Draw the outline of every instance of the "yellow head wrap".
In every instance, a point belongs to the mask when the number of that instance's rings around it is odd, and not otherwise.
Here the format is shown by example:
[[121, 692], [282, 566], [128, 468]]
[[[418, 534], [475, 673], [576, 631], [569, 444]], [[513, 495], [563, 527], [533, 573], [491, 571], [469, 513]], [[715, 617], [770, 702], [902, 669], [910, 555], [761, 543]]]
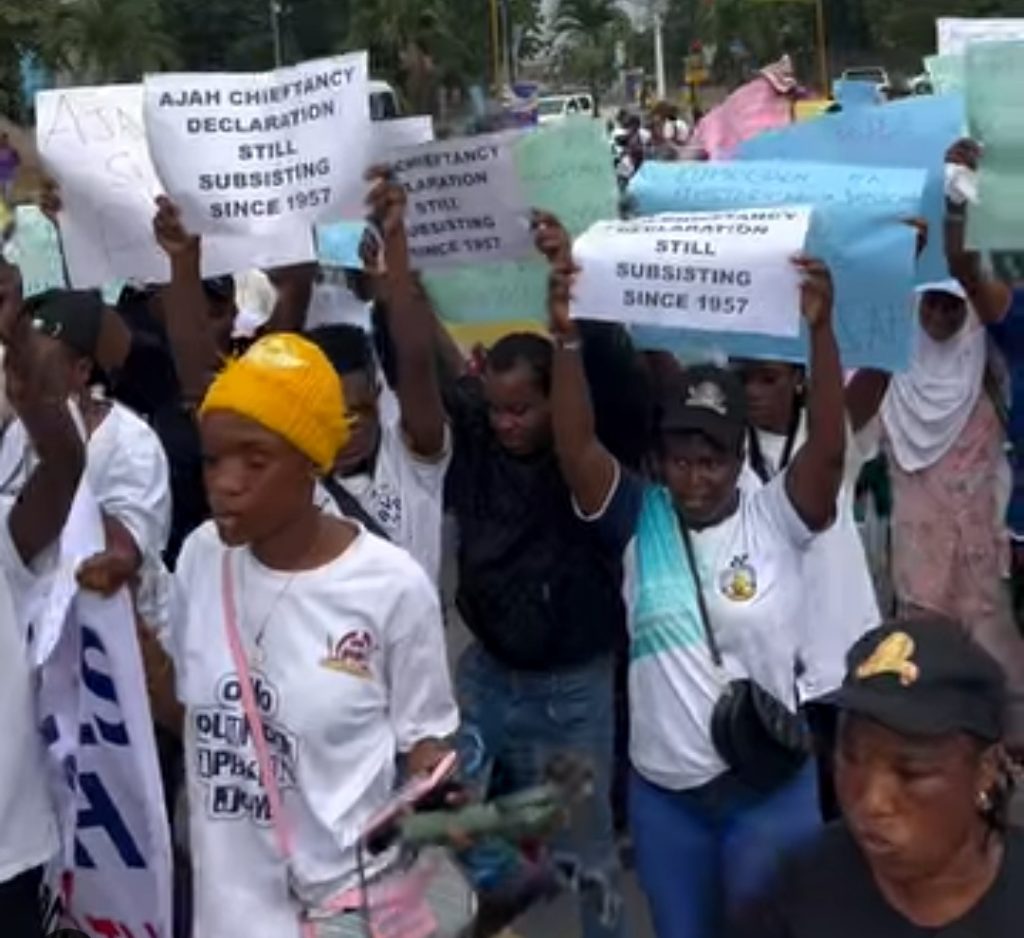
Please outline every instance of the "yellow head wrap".
[[242, 357], [228, 361], [208, 390], [199, 412], [203, 415], [214, 410], [228, 410], [249, 418], [282, 437], [311, 459], [324, 474], [330, 471], [338, 453], [348, 441], [350, 434], [343, 391], [339, 377], [324, 354], [316, 345], [294, 333], [276, 333], [257, 340]]

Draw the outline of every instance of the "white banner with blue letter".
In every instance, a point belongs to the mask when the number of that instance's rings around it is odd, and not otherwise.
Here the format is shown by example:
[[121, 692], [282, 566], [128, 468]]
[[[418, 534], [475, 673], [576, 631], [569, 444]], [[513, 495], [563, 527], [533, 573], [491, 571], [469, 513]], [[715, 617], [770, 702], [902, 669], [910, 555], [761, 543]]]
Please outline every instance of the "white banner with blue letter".
[[92, 938], [171, 938], [172, 876], [170, 839], [155, 741], [132, 602], [126, 589], [108, 599], [77, 589], [75, 574], [78, 564], [104, 547], [104, 534], [99, 508], [84, 483], [77, 495], [60, 546], [60, 561], [34, 622], [32, 652], [39, 673], [39, 722], [47, 745], [50, 779], [61, 828], [62, 850], [53, 863], [48, 878], [54, 924], [77, 928]]

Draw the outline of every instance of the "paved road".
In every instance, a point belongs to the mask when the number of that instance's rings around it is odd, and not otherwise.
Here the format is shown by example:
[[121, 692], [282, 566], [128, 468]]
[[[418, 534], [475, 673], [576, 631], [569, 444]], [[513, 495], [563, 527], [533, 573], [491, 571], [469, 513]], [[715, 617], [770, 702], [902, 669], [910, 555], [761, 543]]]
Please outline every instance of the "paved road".
[[[580, 929], [575, 899], [571, 897], [562, 897], [556, 902], [537, 908], [513, 929], [505, 933], [501, 938], [579, 938]], [[650, 925], [645, 903], [633, 879], [630, 875], [625, 884], [627, 911], [627, 938], [654, 938], [654, 933]]]
[[[500, 938], [580, 938], [580, 929], [576, 896], [562, 896], [555, 901], [537, 907], [512, 929], [503, 934]], [[454, 592], [453, 548], [454, 542], [453, 530], [450, 524], [446, 528], [445, 570], [442, 575], [442, 592], [446, 599], [447, 639], [449, 658], [453, 666], [471, 640], [454, 607], [452, 596]], [[627, 938], [654, 938], [644, 901], [631, 874], [626, 878], [624, 886], [628, 920]]]

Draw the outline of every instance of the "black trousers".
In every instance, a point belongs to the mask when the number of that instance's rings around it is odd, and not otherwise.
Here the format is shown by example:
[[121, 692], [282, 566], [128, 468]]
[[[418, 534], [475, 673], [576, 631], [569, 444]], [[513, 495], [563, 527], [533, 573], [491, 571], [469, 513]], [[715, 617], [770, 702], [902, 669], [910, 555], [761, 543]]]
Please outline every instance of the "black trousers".
[[43, 914], [40, 890], [43, 872], [41, 868], [36, 868], [0, 884], [0, 929], [3, 935], [21, 938], [43, 938]]

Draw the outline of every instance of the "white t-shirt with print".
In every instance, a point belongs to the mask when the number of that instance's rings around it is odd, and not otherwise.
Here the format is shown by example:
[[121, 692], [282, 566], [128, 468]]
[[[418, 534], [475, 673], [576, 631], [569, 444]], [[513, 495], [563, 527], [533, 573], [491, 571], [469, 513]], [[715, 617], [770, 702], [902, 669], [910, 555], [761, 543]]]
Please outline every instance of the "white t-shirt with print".
[[[302, 901], [314, 903], [357, 884], [356, 841], [370, 817], [386, 803], [394, 786], [396, 756], [424, 738], [449, 736], [457, 727], [436, 590], [406, 553], [363, 530], [341, 557], [316, 570], [293, 574], [266, 569], [245, 548], [229, 550], [235, 579], [235, 600], [243, 644], [252, 657], [250, 668], [297, 853], [290, 877]], [[269, 822], [267, 798], [259, 782], [255, 751], [247, 737], [237, 678], [226, 637], [222, 612], [221, 563], [226, 549], [209, 522], [186, 540], [175, 575], [175, 611], [164, 643], [175, 662], [179, 697], [186, 708], [185, 740], [195, 885], [195, 934], [204, 938], [237, 938], [242, 920], [247, 938], [298, 938], [297, 907], [289, 898], [288, 881]], [[261, 630], [263, 655], [253, 652]]]
[[[163, 575], [161, 555], [166, 546], [171, 526], [171, 497], [168, 462], [162, 445], [154, 430], [130, 409], [116, 402], [111, 402], [109, 410], [87, 442], [85, 477], [92, 493], [103, 512], [119, 521], [130, 533], [142, 557], [141, 580], [137, 603], [140, 615], [156, 629], [162, 628], [167, 611], [160, 597], [160, 586]], [[37, 460], [23, 424], [17, 420], [7, 428], [0, 446], [0, 484], [5, 495], [15, 495], [26, 483]]]
[[[799, 618], [799, 654], [803, 669], [799, 682], [801, 700], [810, 701], [830, 693], [841, 685], [846, 669], [845, 654], [865, 633], [879, 624], [881, 616], [864, 546], [856, 524], [854, 505], [857, 480], [870, 455], [868, 445], [848, 427], [844, 476], [837, 500], [835, 524], [815, 538], [804, 558], [803, 609]], [[778, 476], [787, 438], [781, 435], [758, 431], [758, 439], [769, 479]], [[748, 464], [742, 477], [742, 484], [757, 489], [764, 483]], [[799, 426], [792, 449], [795, 454], [806, 440], [806, 416]]]
[[24, 567], [11, 538], [8, 523], [9, 508], [9, 504], [0, 513], [0, 717], [3, 721], [3, 731], [0, 735], [0, 884], [50, 860], [59, 848], [55, 813], [49, 796], [48, 777], [42, 741], [38, 730], [26, 639], [26, 623], [19, 621], [17, 609], [22, 605], [16, 593], [32, 582], [32, 574]]
[[[794, 625], [800, 610], [803, 555], [814, 537], [793, 508], [781, 477], [757, 490], [741, 489], [738, 509], [720, 524], [691, 534], [703, 595], [723, 660], [723, 669], [716, 668], [696, 615], [686, 633], [663, 634], [660, 641], [638, 657], [634, 641], [630, 664], [630, 758], [635, 769], [650, 782], [672, 791], [699, 788], [728, 769], [715, 749], [710, 734], [712, 712], [729, 681], [749, 677], [795, 710], [797, 635]], [[638, 573], [635, 535], [646, 489], [653, 484], [622, 472], [605, 509], [591, 520], [609, 549], [624, 551], [623, 593], [631, 636], [635, 637]]]
[[[451, 457], [451, 439], [447, 427], [443, 452], [436, 459], [426, 460], [413, 453], [406, 441], [397, 415], [387, 419], [382, 408], [381, 438], [373, 473], [335, 478], [358, 502], [365, 512], [379, 524], [392, 543], [408, 551], [419, 563], [433, 583], [438, 583], [441, 569], [444, 480]], [[317, 503], [324, 510], [338, 516], [342, 515], [333, 498], [321, 485], [317, 493]]]

